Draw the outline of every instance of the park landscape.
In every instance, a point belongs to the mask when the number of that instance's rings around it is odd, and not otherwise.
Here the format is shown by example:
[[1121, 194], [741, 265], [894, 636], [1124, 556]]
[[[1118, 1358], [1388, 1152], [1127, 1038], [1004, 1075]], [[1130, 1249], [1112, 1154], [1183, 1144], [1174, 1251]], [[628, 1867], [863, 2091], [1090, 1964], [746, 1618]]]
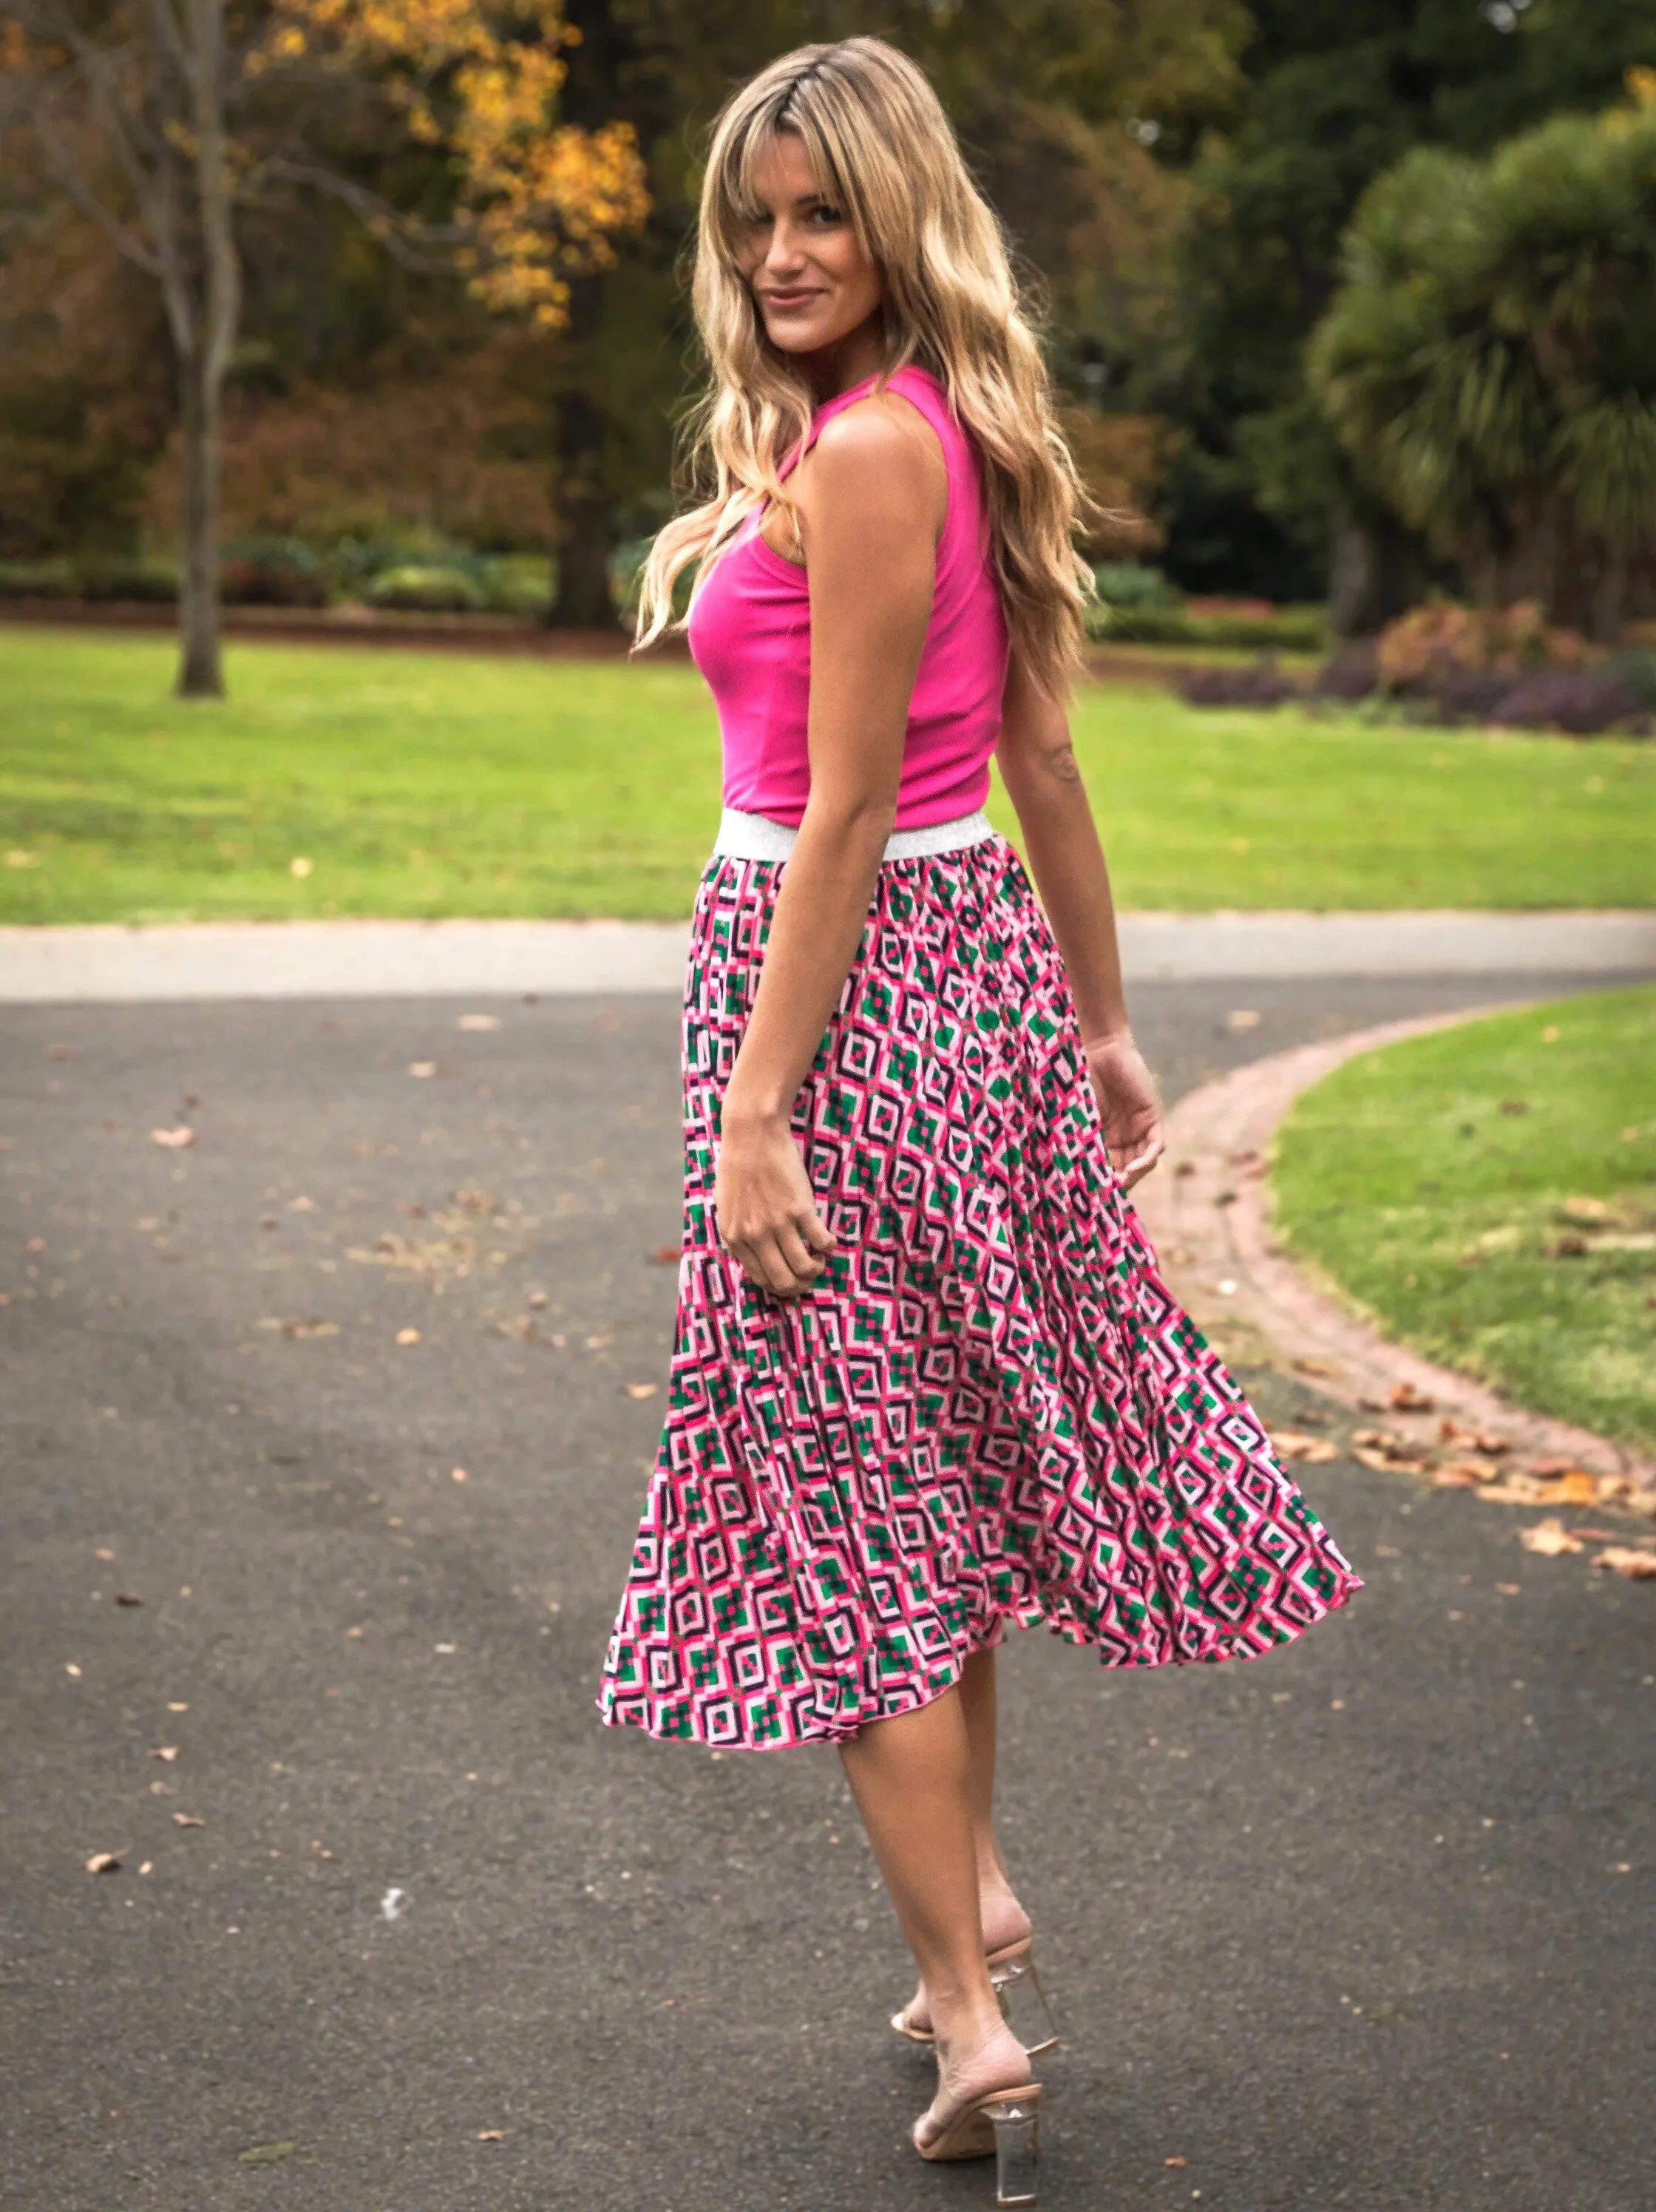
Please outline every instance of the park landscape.
[[[591, 1726], [592, 1683], [662, 1402], [677, 1236], [672, 995], [479, 988], [342, 997], [325, 957], [298, 998], [196, 1003], [164, 973], [124, 1004], [14, 988], [31, 945], [294, 923], [682, 924], [719, 810], [718, 726], [682, 648], [627, 651], [639, 550], [672, 507], [672, 439], [691, 378], [676, 261], [694, 201], [695, 133], [730, 82], [793, 41], [881, 27], [931, 68], [1047, 304], [1049, 356], [1089, 489], [1096, 590], [1071, 726], [1125, 912], [1169, 916], [1368, 917], [1368, 964], [1143, 976], [1139, 1029], [1177, 1115], [1293, 1051], [1359, 1042], [1282, 1113], [1259, 1160], [1260, 1233], [1391, 1378], [1357, 1392], [1294, 1339], [1238, 1334], [1241, 1378], [1369, 1585], [1341, 1640], [1253, 1668], [1100, 1684], [1032, 1638], [1012, 1656], [1008, 1785], [1032, 1847], [1062, 1842], [1088, 1900], [1052, 1893], [1076, 2091], [1049, 2129], [1048, 2202], [1627, 2210], [1649, 2150], [1629, 2049], [1652, 1854], [1638, 1745], [1647, 1739], [1656, 1581], [1656, 954], [1516, 958], [1504, 927], [1656, 916], [1656, 56], [1611, 0], [1307, 10], [1234, 5], [828, 8], [308, 1], [161, 12], [0, 4], [0, 1022], [6, 1034], [5, 1491], [15, 1538], [17, 2080], [1, 2202], [361, 2205], [929, 2203], [893, 2149], [913, 2087], [855, 2021], [798, 1995], [825, 1971], [791, 1900], [802, 1877], [834, 1902], [833, 1970], [877, 2024], [897, 1955], [837, 1773], [808, 1757], [779, 1779], [698, 1752], [665, 1777]], [[882, 2118], [847, 2151], [827, 2110], [799, 2112], [793, 2045], [839, 2069]], [[1224, 1282], [1168, 1243], [1173, 1284], [1226, 1342]], [[1386, 972], [1391, 919], [1433, 915], [1444, 962]], [[1300, 1893], [1315, 1899], [1321, 1953], [1284, 1991], [1267, 1962], [1306, 1943]], [[1236, 1814], [1234, 1848], [1202, 1843], [1200, 1802]]]

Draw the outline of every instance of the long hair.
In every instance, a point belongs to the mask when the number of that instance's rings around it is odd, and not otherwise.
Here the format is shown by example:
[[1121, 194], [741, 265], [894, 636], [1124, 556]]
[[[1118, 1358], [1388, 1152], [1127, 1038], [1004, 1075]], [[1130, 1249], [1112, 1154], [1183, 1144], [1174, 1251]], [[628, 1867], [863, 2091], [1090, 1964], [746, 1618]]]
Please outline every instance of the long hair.
[[973, 182], [939, 101], [921, 70], [883, 40], [862, 37], [800, 48], [773, 63], [729, 100], [714, 126], [701, 195], [693, 283], [694, 310], [712, 374], [687, 428], [690, 478], [704, 497], [657, 535], [643, 570], [637, 636], [646, 644], [672, 625], [674, 580], [699, 559], [698, 588], [745, 518], [766, 502], [792, 506], [779, 470], [807, 434], [815, 403], [799, 367], [769, 342], [737, 257], [755, 202], [753, 168], [779, 132], [798, 134], [822, 190], [845, 211], [883, 277], [887, 374], [913, 362], [934, 374], [980, 454], [994, 566], [1015, 653], [1044, 691], [1062, 697], [1078, 656], [1082, 612], [1092, 580], [1072, 542], [1082, 490], [1053, 410], [1046, 370], [1014, 278], [1000, 225]]

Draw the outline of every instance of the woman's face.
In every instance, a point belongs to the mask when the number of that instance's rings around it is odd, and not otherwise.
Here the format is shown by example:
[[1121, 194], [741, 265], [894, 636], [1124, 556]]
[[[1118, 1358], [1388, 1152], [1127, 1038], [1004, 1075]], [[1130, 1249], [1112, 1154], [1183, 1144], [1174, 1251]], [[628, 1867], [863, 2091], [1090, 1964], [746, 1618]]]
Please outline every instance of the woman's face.
[[819, 190], [801, 139], [792, 131], [778, 132], [755, 162], [753, 179], [756, 204], [745, 228], [739, 266], [757, 301], [767, 336], [778, 349], [792, 355], [812, 355], [834, 346], [868, 323], [881, 304], [883, 288], [879, 270], [862, 247], [848, 215]]

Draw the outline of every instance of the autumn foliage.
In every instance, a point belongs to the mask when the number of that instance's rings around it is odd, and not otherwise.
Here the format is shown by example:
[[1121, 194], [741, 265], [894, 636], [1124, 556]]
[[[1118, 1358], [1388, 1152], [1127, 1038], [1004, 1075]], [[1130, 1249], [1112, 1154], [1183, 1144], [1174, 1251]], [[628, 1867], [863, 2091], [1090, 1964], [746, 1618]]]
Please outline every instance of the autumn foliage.
[[632, 125], [617, 120], [591, 131], [554, 121], [557, 96], [567, 73], [565, 50], [579, 44], [579, 30], [564, 21], [560, 0], [511, 0], [494, 9], [473, 0], [280, 0], [259, 69], [312, 59], [326, 67], [372, 70], [404, 112], [415, 139], [451, 148], [459, 170], [464, 236], [456, 251], [474, 293], [493, 308], [527, 312], [542, 327], [559, 327], [567, 318], [570, 276], [613, 264], [612, 235], [640, 226], [650, 210], [646, 172]]

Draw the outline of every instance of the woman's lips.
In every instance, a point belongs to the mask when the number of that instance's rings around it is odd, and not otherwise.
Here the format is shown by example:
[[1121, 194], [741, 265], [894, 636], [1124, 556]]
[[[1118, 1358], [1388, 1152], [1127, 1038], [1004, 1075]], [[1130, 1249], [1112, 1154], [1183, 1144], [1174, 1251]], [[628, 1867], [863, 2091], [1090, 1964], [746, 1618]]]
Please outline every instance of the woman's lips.
[[807, 307], [822, 295], [819, 289], [806, 288], [797, 289], [782, 289], [767, 290], [760, 295], [765, 307], [777, 311], [788, 312]]

